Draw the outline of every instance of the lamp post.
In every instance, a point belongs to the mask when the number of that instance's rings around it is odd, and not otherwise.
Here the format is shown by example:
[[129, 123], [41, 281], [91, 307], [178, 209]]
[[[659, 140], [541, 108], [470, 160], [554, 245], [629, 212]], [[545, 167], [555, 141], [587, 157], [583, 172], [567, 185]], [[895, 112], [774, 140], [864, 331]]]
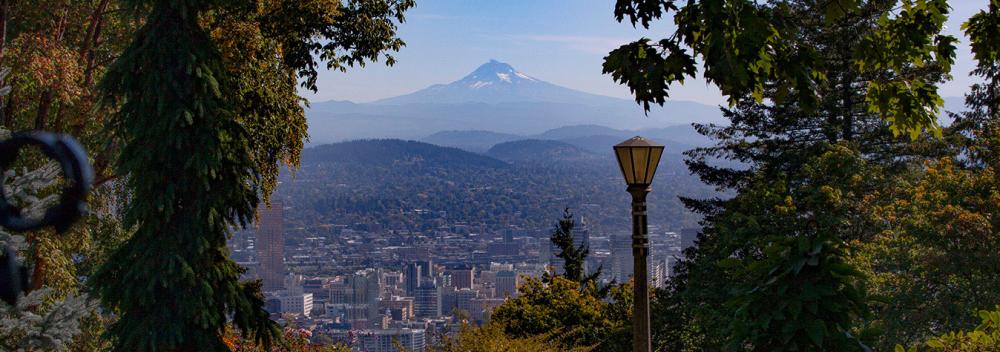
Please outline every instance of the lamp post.
[[614, 150], [623, 175], [628, 186], [627, 191], [632, 195], [632, 220], [633, 226], [632, 241], [634, 268], [634, 283], [633, 296], [634, 300], [633, 327], [633, 352], [651, 352], [651, 344], [649, 308], [647, 263], [649, 247], [646, 206], [646, 195], [651, 191], [651, 183], [663, 151], [664, 146], [647, 139], [637, 136], [614, 146]]

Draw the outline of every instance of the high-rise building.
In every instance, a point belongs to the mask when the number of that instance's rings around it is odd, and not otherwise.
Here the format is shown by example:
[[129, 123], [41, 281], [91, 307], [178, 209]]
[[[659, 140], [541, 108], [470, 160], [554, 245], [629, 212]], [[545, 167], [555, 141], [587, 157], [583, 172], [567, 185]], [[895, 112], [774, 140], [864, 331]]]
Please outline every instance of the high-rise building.
[[269, 208], [262, 204], [259, 210], [260, 214], [260, 221], [257, 228], [255, 244], [258, 252], [258, 260], [260, 264], [260, 274], [263, 284], [263, 291], [276, 291], [284, 289], [284, 279], [285, 275], [284, 260], [283, 204], [279, 202], [272, 202]]
[[389, 312], [393, 320], [407, 320], [413, 317], [414, 309], [414, 300], [410, 297], [402, 297], [394, 296], [387, 300], [381, 301], [379, 306], [381, 311], [384, 309]]
[[649, 275], [650, 286], [654, 288], [661, 288], [665, 286], [666, 282], [669, 278], [667, 272], [668, 271], [667, 267], [668, 263], [666, 259], [660, 260], [654, 260], [649, 263], [650, 267], [648, 271]]
[[380, 283], [380, 274], [377, 269], [370, 269], [359, 270], [352, 275], [345, 278], [345, 284], [350, 288], [351, 296], [347, 303], [351, 304], [364, 306], [365, 313], [363, 319], [374, 319], [379, 315], [378, 308], [379, 297], [381, 292]]
[[415, 262], [421, 266], [421, 273], [424, 278], [434, 278], [436, 274], [434, 266], [433, 260], [430, 259], [426, 260], [422, 260]]
[[283, 292], [278, 298], [280, 301], [281, 312], [284, 314], [292, 314], [302, 316], [310, 316], [313, 306], [313, 295], [310, 293], [295, 293]]
[[519, 281], [517, 273], [514, 271], [499, 271], [496, 275], [496, 298], [514, 297], [517, 296], [517, 289]]
[[632, 252], [632, 238], [628, 235], [617, 235], [611, 237], [611, 253], [612, 279], [622, 282], [627, 281], [633, 274], [633, 268], [634, 264]]
[[420, 318], [435, 318], [441, 316], [441, 295], [440, 288], [432, 281], [425, 282], [421, 282], [421, 286], [415, 290], [414, 311], [415, 315]]
[[[357, 332], [360, 346], [362, 351], [371, 352], [423, 352], [426, 347], [425, 338], [426, 334], [424, 329], [414, 329], [402, 328], [400, 329], [385, 329], [363, 330]], [[402, 351], [396, 348], [401, 347]]]
[[474, 281], [474, 269], [470, 266], [462, 267], [448, 270], [448, 274], [451, 276], [451, 285], [458, 289], [464, 289], [462, 288], [472, 289]]
[[406, 266], [404, 274], [405, 285], [405, 291], [408, 296], [414, 296], [417, 288], [420, 286], [422, 277], [422, 267], [417, 263], [411, 263]]

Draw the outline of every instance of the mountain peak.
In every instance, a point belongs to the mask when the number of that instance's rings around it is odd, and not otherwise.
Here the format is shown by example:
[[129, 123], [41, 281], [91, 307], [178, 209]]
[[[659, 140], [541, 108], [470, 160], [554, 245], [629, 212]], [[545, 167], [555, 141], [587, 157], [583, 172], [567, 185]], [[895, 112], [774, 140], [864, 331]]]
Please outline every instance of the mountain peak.
[[527, 75], [506, 63], [492, 58], [461, 79], [445, 84], [437, 84], [410, 94], [379, 100], [375, 104], [398, 105], [415, 103], [420, 104], [502, 103], [523, 102], [597, 105], [604, 104], [626, 104], [631, 107], [635, 105], [626, 100], [590, 94], [555, 85]]
[[516, 70], [511, 65], [492, 59], [490, 61], [479, 66], [478, 68], [458, 82], [466, 87], [476, 89], [487, 87], [496, 84], [511, 84], [525, 82], [535, 82], [537, 80]]

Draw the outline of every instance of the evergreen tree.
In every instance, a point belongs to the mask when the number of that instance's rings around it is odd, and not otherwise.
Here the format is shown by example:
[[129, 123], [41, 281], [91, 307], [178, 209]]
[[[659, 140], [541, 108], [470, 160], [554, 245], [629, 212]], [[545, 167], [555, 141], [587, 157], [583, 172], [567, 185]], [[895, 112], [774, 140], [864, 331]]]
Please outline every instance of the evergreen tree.
[[[688, 168], [704, 181], [722, 190], [740, 192], [757, 173], [769, 177], [794, 174], [814, 158], [826, 152], [829, 145], [848, 141], [868, 160], [887, 167], [901, 168], [914, 158], [945, 152], [908, 143], [892, 134], [890, 123], [884, 120], [866, 97], [884, 76], [899, 75], [919, 77], [919, 81], [941, 83], [947, 77], [948, 61], [907, 68], [902, 72], [894, 72], [888, 68], [878, 71], [863, 69], [856, 64], [853, 53], [881, 31], [880, 22], [893, 10], [891, 1], [864, 1], [859, 9], [829, 24], [821, 5], [806, 1], [787, 2], [787, 9], [802, 29], [796, 40], [816, 48], [812, 53], [823, 65], [814, 66], [815, 73], [825, 78], [810, 86], [820, 98], [807, 108], [801, 101], [782, 97], [784, 92], [770, 84], [760, 92], [770, 103], [760, 103], [753, 99], [743, 98], [732, 108], [722, 110], [730, 123], [726, 126], [695, 124], [699, 132], [717, 141], [716, 145], [686, 152]], [[710, 215], [717, 202], [685, 199], [685, 203], [694, 210]], [[939, 28], [943, 23], [934, 22]], [[729, 163], [717, 163], [721, 159]]]
[[[248, 98], [237, 75], [231, 71], [224, 54], [202, 23], [214, 14], [257, 8], [233, 0], [133, 1], [135, 8], [149, 7], [145, 23], [100, 83], [107, 103], [121, 103], [118, 113], [108, 127], [123, 148], [118, 159], [118, 174], [122, 176], [130, 197], [124, 211], [124, 225], [135, 230], [131, 239], [115, 251], [92, 279], [105, 303], [119, 312], [119, 318], [109, 329], [116, 351], [229, 351], [223, 340], [227, 320], [266, 346], [280, 333], [264, 311], [259, 282], [239, 283], [242, 269], [229, 259], [224, 243], [231, 228], [252, 222], [259, 198], [269, 190], [269, 173], [278, 169], [269, 166], [282, 152], [262, 158], [258, 146], [280, 146], [287, 133], [280, 121], [296, 111], [285, 109], [266, 115], [245, 105]], [[315, 89], [317, 58], [322, 57], [330, 68], [341, 68], [377, 59], [387, 50], [397, 50], [403, 43], [395, 37], [395, 24], [414, 3], [408, 0], [367, 0], [342, 3], [321, 1], [279, 1], [267, 3], [262, 12], [250, 11], [252, 19], [274, 44], [261, 54], [281, 59], [279, 74], [294, 72], [305, 79], [306, 88]], [[277, 106], [288, 106], [288, 95], [268, 95], [283, 100]], [[260, 135], [273, 136], [278, 144], [263, 139]], [[278, 82], [288, 82], [288, 76], [279, 76]], [[289, 135], [302, 137], [293, 130]]]
[[564, 210], [563, 218], [558, 223], [550, 238], [550, 240], [561, 250], [555, 255], [564, 261], [564, 276], [566, 279], [586, 285], [593, 285], [602, 272], [601, 268], [587, 276], [584, 270], [586, 262], [586, 258], [589, 254], [589, 244], [583, 244], [577, 248], [574, 242], [574, 237], [572, 232], [575, 225], [572, 214], [568, 208]]
[[[688, 207], [707, 216], [696, 247], [686, 251], [669, 286], [655, 295], [654, 331], [662, 346], [672, 350], [769, 349], [796, 339], [796, 346], [830, 350], [849, 345], [843, 337], [861, 323], [865, 304], [849, 300], [850, 312], [842, 311], [835, 329], [817, 329], [814, 320], [779, 319], [762, 322], [755, 317], [786, 317], [788, 307], [764, 302], [802, 302], [815, 292], [775, 290], [765, 299], [754, 301], [767, 293], [760, 281], [779, 284], [785, 280], [830, 280], [839, 274], [826, 270], [795, 270], [794, 275], [781, 276], [795, 252], [787, 253], [776, 250], [804, 238], [825, 243], [819, 262], [831, 260], [847, 266], [844, 243], [872, 235], [859, 208], [866, 190], [879, 188], [870, 182], [886, 182], [870, 174], [866, 188], [856, 190], [837, 210], [823, 208], [807, 193], [818, 192], [816, 175], [808, 170], [838, 145], [878, 168], [879, 172], [905, 170], [910, 160], [947, 151], [908, 143], [896, 135], [907, 130], [913, 136], [922, 129], [936, 130], [934, 117], [911, 109], [918, 106], [933, 112], [940, 103], [934, 86], [945, 79], [953, 58], [952, 38], [939, 35], [948, 7], [943, 1], [905, 2], [902, 11], [895, 11], [896, 1], [823, 2], [795, 1], [752, 3], [748, 1], [690, 2], [679, 9], [670, 1], [619, 1], [617, 15], [641, 22], [661, 17], [665, 11], [677, 11], [675, 36], [656, 43], [635, 42], [609, 54], [604, 69], [631, 88], [640, 102], [656, 102], [666, 96], [665, 84], [693, 74], [694, 62], [681, 46], [686, 45], [704, 60], [705, 76], [731, 98], [732, 106], [722, 112], [731, 121], [728, 126], [695, 125], [699, 132], [716, 140], [717, 145], [688, 151], [687, 166], [705, 182], [737, 195], [734, 199], [683, 200]], [[788, 195], [798, 216], [775, 222], [776, 214], [766, 206], [783, 206], [777, 195]], [[903, 80], [921, 88], [907, 92], [895, 90]], [[827, 281], [836, 290], [856, 284], [853, 278], [842, 283]], [[761, 304], [751, 315], [738, 307], [753, 307], [746, 302]], [[810, 224], [819, 217], [840, 226]], [[837, 191], [846, 183], [837, 181], [826, 185]], [[875, 46], [893, 47], [895, 51], [885, 51]], [[765, 340], [779, 336], [792, 340]]]

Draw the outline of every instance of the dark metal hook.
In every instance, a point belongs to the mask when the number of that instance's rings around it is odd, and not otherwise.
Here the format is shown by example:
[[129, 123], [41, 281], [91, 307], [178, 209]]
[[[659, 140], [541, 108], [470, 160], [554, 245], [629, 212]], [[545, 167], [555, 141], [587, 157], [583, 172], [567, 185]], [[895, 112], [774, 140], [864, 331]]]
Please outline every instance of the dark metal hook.
[[[94, 179], [93, 171], [83, 149], [72, 137], [44, 132], [17, 133], [9, 139], [0, 142], [0, 186], [6, 180], [6, 171], [16, 159], [23, 147], [34, 146], [39, 148], [47, 157], [56, 161], [60, 166], [66, 182], [61, 191], [58, 204], [46, 210], [40, 219], [25, 218], [22, 210], [18, 208], [7, 199], [7, 195], [0, 188], [0, 226], [13, 231], [29, 231], [52, 225], [59, 233], [64, 232], [79, 218], [86, 208], [86, 199]], [[15, 307], [19, 295], [27, 292], [29, 286], [27, 268], [17, 263], [14, 250], [8, 246], [0, 254], [0, 299]]]
[[58, 162], [67, 181], [61, 192], [58, 204], [46, 210], [44, 216], [39, 219], [23, 218], [22, 211], [9, 202], [6, 194], [0, 191], [0, 225], [13, 231], [28, 231], [51, 225], [59, 232], [66, 231], [85, 210], [86, 197], [89, 192], [94, 176], [82, 147], [72, 137], [43, 132], [31, 132], [14, 135], [11, 139], [0, 142], [0, 183], [5, 180], [4, 172], [11, 166], [22, 148], [29, 146], [36, 146], [48, 157]]

